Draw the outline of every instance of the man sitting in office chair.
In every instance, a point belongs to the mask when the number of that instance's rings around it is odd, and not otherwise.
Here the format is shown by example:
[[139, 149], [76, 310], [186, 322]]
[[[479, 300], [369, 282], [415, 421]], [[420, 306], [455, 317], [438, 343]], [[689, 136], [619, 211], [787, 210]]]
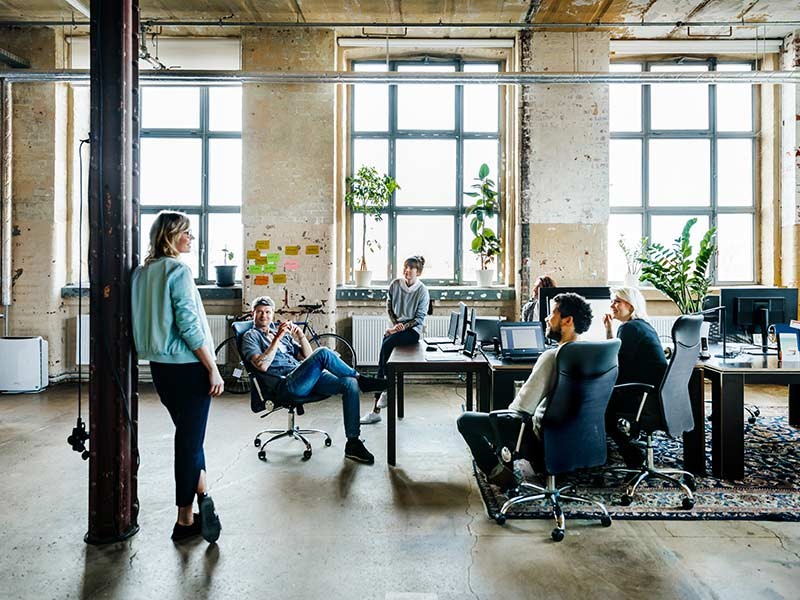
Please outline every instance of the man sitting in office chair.
[[[471, 450], [477, 466], [487, 477], [489, 481], [504, 490], [516, 485], [512, 465], [503, 463], [496, 454], [496, 436], [487, 413], [465, 412], [457, 419], [458, 428]], [[530, 375], [511, 404], [508, 408], [531, 416], [533, 435], [540, 439], [541, 424], [548, 402], [547, 396], [557, 383], [556, 358], [558, 347], [541, 353]], [[591, 307], [582, 296], [572, 293], [562, 293], [553, 298], [547, 322], [546, 336], [562, 345], [578, 340], [580, 334], [588, 330], [592, 319]], [[501, 446], [515, 447], [520, 432], [517, 424], [511, 430], [496, 432], [502, 440]]]
[[342, 394], [344, 426], [347, 439], [345, 447], [345, 457], [367, 464], [374, 464], [374, 458], [360, 439], [359, 410], [360, 406], [359, 391], [373, 392], [385, 389], [387, 384], [381, 380], [362, 376], [328, 348], [320, 347], [313, 351], [301, 328], [289, 321], [273, 323], [275, 304], [271, 297], [261, 296], [252, 301], [254, 327], [245, 333], [241, 341], [242, 355], [259, 371], [286, 378], [286, 391], [291, 395], [303, 397], [313, 392], [322, 395]]

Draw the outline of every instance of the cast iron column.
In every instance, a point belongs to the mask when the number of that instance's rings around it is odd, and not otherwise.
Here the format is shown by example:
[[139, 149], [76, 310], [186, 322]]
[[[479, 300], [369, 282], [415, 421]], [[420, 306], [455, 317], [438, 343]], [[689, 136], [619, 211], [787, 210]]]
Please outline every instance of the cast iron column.
[[138, 49], [138, 0], [91, 0], [91, 152], [89, 186], [89, 248], [91, 348], [89, 526], [86, 542], [97, 544], [119, 541], [138, 532], [138, 505], [136, 479], [138, 467], [136, 374], [131, 331], [130, 282], [132, 269], [137, 261], [134, 185], [134, 101], [138, 96], [138, 72], [135, 67]]

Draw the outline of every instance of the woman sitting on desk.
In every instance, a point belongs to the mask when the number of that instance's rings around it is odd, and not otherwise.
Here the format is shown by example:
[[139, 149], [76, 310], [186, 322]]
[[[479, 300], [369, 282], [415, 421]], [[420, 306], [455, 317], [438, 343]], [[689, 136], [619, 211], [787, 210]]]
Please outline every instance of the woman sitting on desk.
[[[425, 263], [424, 256], [411, 256], [404, 261], [403, 277], [394, 280], [389, 286], [387, 293], [387, 312], [393, 325], [385, 332], [380, 352], [377, 377], [386, 378], [386, 364], [394, 348], [398, 346], [417, 344], [421, 335], [425, 317], [430, 303], [428, 288], [417, 278], [422, 274]], [[373, 410], [362, 417], [360, 423], [365, 424], [373, 424], [381, 421], [380, 410], [388, 405], [386, 391], [376, 395]]]
[[[621, 322], [616, 335], [621, 341], [618, 360], [619, 368], [616, 384], [631, 383], [643, 383], [655, 386], [659, 385], [667, 367], [667, 362], [658, 334], [647, 320], [646, 303], [640, 291], [632, 287], [621, 287], [611, 289], [611, 313], [604, 315], [603, 321], [608, 339], [612, 338], [611, 320], [615, 319]], [[615, 391], [610, 400], [606, 413], [606, 432], [616, 443], [627, 466], [631, 468], [639, 468], [644, 460], [644, 454], [641, 449], [631, 444], [631, 439], [617, 428], [617, 419], [623, 415], [635, 415], [641, 400], [641, 393]], [[648, 403], [643, 410], [644, 414], [659, 410], [654, 401]]]

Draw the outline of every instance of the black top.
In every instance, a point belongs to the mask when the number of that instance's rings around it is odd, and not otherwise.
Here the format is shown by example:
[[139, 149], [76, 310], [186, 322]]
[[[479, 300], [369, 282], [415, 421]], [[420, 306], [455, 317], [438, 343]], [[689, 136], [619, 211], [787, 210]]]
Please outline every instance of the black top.
[[617, 384], [634, 382], [649, 384], [658, 387], [667, 368], [667, 361], [657, 333], [650, 323], [641, 319], [633, 319], [620, 325], [617, 332], [617, 337], [622, 341], [619, 353], [619, 370], [617, 380]]

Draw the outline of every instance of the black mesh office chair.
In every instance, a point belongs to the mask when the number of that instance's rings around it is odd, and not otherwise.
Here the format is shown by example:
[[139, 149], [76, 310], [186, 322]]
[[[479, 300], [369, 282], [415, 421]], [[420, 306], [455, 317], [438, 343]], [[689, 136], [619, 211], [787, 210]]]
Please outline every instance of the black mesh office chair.
[[[629, 505], [639, 485], [651, 477], [673, 483], [681, 488], [686, 495], [682, 500], [682, 507], [688, 510], [694, 506], [695, 481], [691, 473], [678, 469], [657, 469], [654, 464], [652, 437], [654, 432], [663, 431], [674, 438], [694, 429], [695, 425], [691, 409], [688, 384], [697, 361], [700, 348], [700, 331], [703, 315], [683, 315], [678, 318], [672, 328], [673, 351], [663, 378], [657, 389], [651, 385], [640, 383], [619, 384], [615, 389], [643, 393], [635, 414], [622, 415], [618, 422], [619, 430], [638, 440], [641, 434], [645, 434], [646, 463], [639, 469], [617, 468], [611, 470], [618, 473], [629, 473], [634, 475], [629, 481], [626, 492], [621, 499], [622, 505]], [[658, 403], [649, 410], [645, 410], [648, 401]], [[683, 477], [683, 481], [677, 478], [678, 474]]]
[[[254, 413], [264, 412], [260, 418], [265, 418], [280, 410], [286, 410], [288, 414], [288, 423], [286, 429], [267, 429], [257, 434], [254, 440], [255, 447], [259, 449], [258, 458], [266, 461], [265, 447], [273, 441], [288, 437], [304, 443], [306, 448], [303, 454], [303, 460], [308, 460], [313, 452], [311, 444], [305, 436], [312, 434], [320, 434], [325, 436], [325, 446], [330, 447], [332, 442], [329, 433], [318, 429], [301, 429], [296, 425], [295, 415], [304, 415], [304, 404], [320, 401], [329, 396], [315, 394], [302, 398], [289, 394], [286, 390], [286, 377], [271, 375], [256, 370], [248, 359], [242, 356], [242, 361], [248, 373], [251, 385], [251, 408]], [[253, 327], [253, 320], [236, 322], [232, 324], [236, 338], [236, 345], [241, 357], [241, 344], [242, 336]], [[261, 442], [261, 437], [269, 434], [273, 435], [265, 442]]]
[[620, 339], [597, 342], [573, 342], [559, 348], [556, 361], [557, 379], [541, 424], [541, 441], [531, 434], [530, 419], [515, 411], [494, 411], [490, 414], [495, 431], [499, 430], [497, 419], [513, 419], [521, 424], [516, 448], [501, 447], [502, 441], [498, 441], [500, 459], [507, 463], [517, 458], [528, 458], [535, 470], [546, 475], [546, 483], [544, 487], [521, 481], [516, 489], [523, 494], [508, 500], [494, 517], [498, 524], [503, 524], [510, 508], [523, 504], [543, 500], [551, 503], [556, 526], [551, 533], [553, 541], [562, 541], [565, 531], [565, 518], [560, 504], [561, 500], [595, 504], [603, 512], [600, 518], [602, 526], [611, 526], [611, 519], [605, 506], [601, 503], [575, 495], [574, 485], [556, 488], [556, 476], [580, 469], [603, 465], [606, 461], [606, 440], [604, 416], [617, 376]]

